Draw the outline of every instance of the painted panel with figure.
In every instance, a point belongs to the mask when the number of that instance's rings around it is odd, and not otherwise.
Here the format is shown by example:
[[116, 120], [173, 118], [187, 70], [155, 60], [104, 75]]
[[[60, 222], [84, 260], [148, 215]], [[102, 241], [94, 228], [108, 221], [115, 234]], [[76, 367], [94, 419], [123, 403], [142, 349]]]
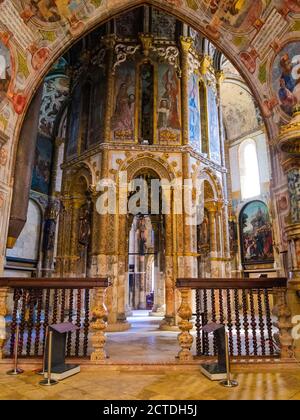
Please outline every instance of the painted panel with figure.
[[251, 264], [270, 263], [274, 262], [272, 224], [271, 226], [269, 211], [265, 203], [258, 201], [253, 201], [246, 205], [243, 209], [240, 215], [240, 225], [241, 239], [242, 259], [244, 264]]
[[199, 86], [199, 76], [195, 74], [191, 74], [189, 81], [189, 134], [190, 144], [199, 152], [201, 152], [201, 134], [200, 113], [200, 109]]
[[12, 68], [9, 49], [0, 41], [0, 105], [2, 101], [5, 97], [6, 97], [12, 77]]
[[216, 96], [213, 89], [209, 86], [207, 89], [208, 111], [209, 125], [209, 139], [210, 159], [218, 163], [221, 163], [220, 135], [219, 120], [217, 100]]
[[49, 193], [50, 181], [51, 167], [52, 161], [53, 145], [51, 139], [40, 134], [39, 133], [37, 140], [36, 153], [35, 158], [35, 162], [33, 171], [32, 186], [31, 185], [32, 190], [48, 195]]
[[276, 94], [282, 111], [290, 116], [293, 114], [293, 108], [300, 103], [300, 42], [292, 42], [285, 46], [276, 57], [272, 69], [272, 83], [274, 91]]
[[180, 113], [180, 82], [176, 70], [172, 66], [165, 64], [160, 64], [158, 67], [158, 100], [157, 104], [158, 108], [157, 113], [157, 127], [159, 135], [158, 136], [161, 144], [176, 144], [180, 143], [181, 124]]
[[117, 69], [115, 77], [114, 112], [111, 121], [111, 127], [113, 140], [120, 141], [135, 141], [135, 122], [136, 100], [136, 73], [135, 64], [131, 62], [126, 62]]

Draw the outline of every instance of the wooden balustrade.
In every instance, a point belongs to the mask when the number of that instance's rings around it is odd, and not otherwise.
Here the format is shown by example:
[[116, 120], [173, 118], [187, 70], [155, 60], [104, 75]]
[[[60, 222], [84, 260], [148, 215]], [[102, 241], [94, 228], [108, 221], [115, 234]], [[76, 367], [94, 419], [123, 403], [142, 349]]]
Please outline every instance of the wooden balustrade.
[[[4, 325], [0, 326], [0, 360], [3, 356], [7, 347], [7, 355], [11, 357], [13, 353], [17, 324], [20, 330], [19, 339], [19, 356], [33, 356], [37, 357], [42, 355], [46, 337], [47, 326], [68, 321], [73, 323], [80, 328], [75, 334], [67, 337], [66, 356], [86, 357], [90, 356], [92, 360], [101, 361], [105, 360], [105, 350], [104, 352], [106, 323], [107, 314], [104, 302], [105, 291], [109, 284], [107, 279], [70, 278], [64, 279], [46, 278], [38, 279], [16, 278], [0, 278], [0, 322], [5, 320]], [[89, 343], [91, 343], [91, 351], [89, 355]]]
[[[290, 358], [290, 350], [292, 345], [290, 312], [287, 305], [287, 278], [236, 279], [213, 279], [178, 279], [176, 286], [181, 291], [182, 301], [178, 314], [182, 321], [178, 323], [181, 330], [178, 338], [181, 348], [178, 356], [181, 361], [191, 360], [193, 356], [192, 352], [193, 336], [191, 332], [193, 328], [191, 307], [195, 306], [196, 350], [196, 356], [216, 356], [217, 348], [213, 337], [202, 331], [202, 327], [211, 323], [220, 323], [226, 326], [229, 336], [229, 348], [231, 356], [237, 356], [274, 357], [280, 354], [282, 358]], [[191, 294], [191, 290], [195, 291], [195, 304], [188, 298]]]

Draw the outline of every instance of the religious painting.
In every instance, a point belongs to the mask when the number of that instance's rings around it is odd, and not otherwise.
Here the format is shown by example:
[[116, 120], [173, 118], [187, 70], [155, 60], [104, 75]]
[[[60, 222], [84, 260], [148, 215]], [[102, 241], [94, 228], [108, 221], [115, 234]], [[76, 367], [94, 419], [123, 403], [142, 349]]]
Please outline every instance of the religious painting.
[[64, 22], [68, 22], [70, 25], [70, 30], [73, 34], [81, 32], [84, 27], [84, 23], [80, 20], [78, 18], [76, 14], [85, 10], [87, 5], [85, 1], [79, 0], [22, 0], [24, 9], [21, 15], [22, 19], [26, 22], [33, 18], [35, 18], [44, 24], [55, 24]]
[[42, 21], [48, 23], [59, 22], [63, 18], [70, 19], [79, 8], [82, 4], [82, 0], [22, 0], [25, 7], [25, 11], [29, 15], [35, 16]]
[[63, 105], [67, 99], [69, 94], [69, 79], [63, 76], [59, 77], [55, 76], [55, 77], [46, 78], [44, 85], [43, 96], [41, 107], [40, 115], [39, 128], [40, 133], [46, 136], [51, 137], [53, 133], [54, 124], [61, 109]]
[[244, 264], [250, 264], [270, 263], [274, 262], [272, 224], [271, 226], [269, 211], [265, 203], [258, 201], [253, 201], [246, 205], [241, 212], [240, 217], [241, 246], [242, 254], [242, 259]]
[[51, 139], [42, 135], [38, 135], [36, 149], [35, 162], [33, 171], [32, 186], [31, 185], [32, 190], [48, 195], [49, 193], [50, 179], [52, 158], [53, 146]]
[[200, 109], [199, 86], [199, 76], [195, 74], [192, 74], [189, 79], [189, 134], [190, 144], [199, 152], [201, 152], [201, 130]]
[[163, 144], [176, 144], [180, 142], [181, 125], [180, 112], [180, 82], [178, 76], [174, 67], [167, 64], [159, 64], [158, 69], [158, 82], [157, 123], [157, 127], [159, 134], [159, 141]]
[[5, 97], [6, 97], [12, 77], [12, 67], [9, 49], [4, 44], [0, 39], [0, 105], [2, 101]]
[[68, 127], [68, 137], [67, 156], [70, 157], [76, 155], [78, 142], [80, 124], [81, 108], [81, 89], [78, 85], [74, 90], [72, 98], [71, 106], [69, 110]]
[[220, 137], [219, 116], [218, 111], [217, 98], [213, 89], [211, 86], [208, 86], [207, 89], [208, 114], [209, 125], [209, 143], [210, 159], [218, 163], [221, 163], [221, 152]]
[[103, 141], [103, 135], [105, 118], [106, 90], [106, 79], [103, 74], [102, 70], [97, 70], [97, 78], [94, 82], [94, 85], [92, 91], [92, 97], [91, 122], [91, 126], [93, 129], [89, 137], [89, 146], [99, 142]]
[[276, 57], [272, 69], [272, 82], [273, 88], [276, 94], [281, 108], [284, 113], [292, 117], [294, 106], [300, 103], [300, 42], [292, 42], [287, 44]]
[[111, 129], [113, 133], [113, 139], [117, 141], [135, 141], [135, 121], [136, 99], [136, 75], [135, 64], [132, 62], [127, 62], [117, 68], [115, 76], [114, 112], [111, 121]]
[[267, 0], [226, 0], [222, 1], [218, 0], [203, 0], [203, 8], [205, 12], [209, 14], [212, 18], [210, 26], [216, 29], [223, 25], [240, 32], [245, 32], [249, 31], [261, 14], [267, 4]]

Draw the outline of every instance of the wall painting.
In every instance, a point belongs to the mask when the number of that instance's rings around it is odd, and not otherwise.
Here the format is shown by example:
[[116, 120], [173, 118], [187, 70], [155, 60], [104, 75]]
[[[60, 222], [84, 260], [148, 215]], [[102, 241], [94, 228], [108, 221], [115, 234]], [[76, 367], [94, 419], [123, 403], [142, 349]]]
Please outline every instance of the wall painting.
[[180, 82], [175, 69], [171, 66], [167, 64], [159, 64], [158, 69], [158, 81], [157, 124], [159, 142], [162, 144], [176, 144], [180, 143], [181, 126], [180, 109]]
[[218, 109], [217, 100], [216, 96], [212, 87], [208, 86], [207, 91], [208, 109], [209, 131], [209, 142], [210, 158], [217, 163], [221, 163], [221, 153], [219, 121]]
[[199, 85], [199, 77], [195, 74], [191, 74], [189, 81], [189, 135], [190, 143], [193, 147], [193, 148], [199, 152], [201, 152], [201, 129], [200, 108]]
[[135, 121], [136, 99], [136, 75], [135, 64], [131, 62], [126, 62], [117, 69], [115, 77], [115, 88], [114, 111], [111, 121], [111, 128], [114, 141], [135, 141]]
[[246, 205], [241, 212], [240, 217], [241, 246], [242, 254], [242, 260], [244, 264], [251, 264], [270, 263], [274, 262], [273, 243], [272, 224], [271, 226], [269, 211], [265, 203], [258, 201], [253, 201]]

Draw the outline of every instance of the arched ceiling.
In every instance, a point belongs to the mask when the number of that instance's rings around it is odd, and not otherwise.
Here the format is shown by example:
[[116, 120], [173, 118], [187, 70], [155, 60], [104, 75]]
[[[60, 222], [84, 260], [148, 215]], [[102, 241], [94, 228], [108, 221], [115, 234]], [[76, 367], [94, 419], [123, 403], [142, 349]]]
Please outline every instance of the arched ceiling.
[[[272, 138], [276, 137], [278, 124], [289, 120], [289, 101], [298, 101], [297, 86], [297, 72], [292, 72], [298, 64], [297, 59], [291, 64], [294, 57], [300, 54], [300, 44], [295, 41], [300, 40], [300, 0], [151, 0], [147, 2], [177, 16], [201, 32], [218, 46], [240, 71], [248, 84], [265, 118]], [[125, 10], [146, 3], [139, 0], [0, 0], [0, 55], [5, 58], [6, 68], [0, 67], [0, 131], [12, 138], [17, 139], [20, 127], [28, 105], [36, 88], [57, 58], [74, 42], [100, 23]], [[292, 74], [296, 79], [289, 84]], [[285, 82], [280, 81], [285, 75]]]

